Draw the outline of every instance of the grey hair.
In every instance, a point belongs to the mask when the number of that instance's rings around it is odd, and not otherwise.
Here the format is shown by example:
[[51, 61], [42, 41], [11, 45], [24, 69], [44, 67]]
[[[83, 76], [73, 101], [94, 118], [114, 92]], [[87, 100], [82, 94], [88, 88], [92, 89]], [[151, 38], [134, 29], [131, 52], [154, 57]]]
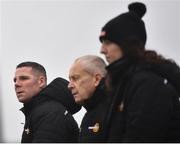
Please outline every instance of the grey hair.
[[82, 56], [76, 59], [75, 62], [81, 62], [83, 65], [84, 70], [90, 74], [94, 74], [97, 73], [101, 75], [103, 77], [105, 77], [107, 72], [106, 69], [106, 64], [104, 60], [100, 57], [95, 55], [85, 55], [83, 56]]

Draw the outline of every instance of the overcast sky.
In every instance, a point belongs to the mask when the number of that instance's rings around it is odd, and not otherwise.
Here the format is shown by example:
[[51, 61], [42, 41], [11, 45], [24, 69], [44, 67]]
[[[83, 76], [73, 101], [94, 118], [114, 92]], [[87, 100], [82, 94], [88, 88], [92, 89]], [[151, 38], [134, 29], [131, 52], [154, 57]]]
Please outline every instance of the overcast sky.
[[[14, 89], [13, 79], [16, 65], [24, 61], [35, 61], [40, 63], [45, 66], [48, 76], [48, 83], [57, 77], [62, 77], [68, 79], [68, 71], [75, 58], [88, 54], [95, 54], [105, 58], [99, 53], [100, 49], [100, 43], [98, 39], [99, 34], [102, 27], [107, 21], [123, 12], [127, 12], [127, 4], [134, 0], [53, 0], [1, 0], [0, 15], [1, 19], [0, 24], [1, 27], [0, 32], [0, 71], [1, 69], [0, 77], [1, 111], [2, 133], [3, 138], [2, 142], [20, 142], [23, 125], [20, 123], [24, 122], [24, 115], [18, 110], [23, 106], [18, 101], [15, 94]], [[146, 48], [155, 50], [167, 57], [176, 60], [180, 65], [180, 1], [176, 0], [139, 0], [146, 4], [147, 8], [147, 12], [143, 19], [145, 23], [147, 31], [147, 41]], [[78, 123], [80, 123], [85, 110], [82, 110], [74, 116]]]

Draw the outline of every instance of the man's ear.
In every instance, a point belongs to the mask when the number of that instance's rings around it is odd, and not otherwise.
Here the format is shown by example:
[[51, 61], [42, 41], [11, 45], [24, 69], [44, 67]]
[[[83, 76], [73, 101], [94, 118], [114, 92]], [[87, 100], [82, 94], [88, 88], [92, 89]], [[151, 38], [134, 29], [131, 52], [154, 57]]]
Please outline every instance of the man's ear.
[[39, 84], [41, 88], [44, 88], [46, 85], [46, 80], [44, 76], [40, 76], [39, 79]]
[[95, 74], [95, 86], [97, 87], [99, 84], [102, 78], [103, 77], [99, 74]]

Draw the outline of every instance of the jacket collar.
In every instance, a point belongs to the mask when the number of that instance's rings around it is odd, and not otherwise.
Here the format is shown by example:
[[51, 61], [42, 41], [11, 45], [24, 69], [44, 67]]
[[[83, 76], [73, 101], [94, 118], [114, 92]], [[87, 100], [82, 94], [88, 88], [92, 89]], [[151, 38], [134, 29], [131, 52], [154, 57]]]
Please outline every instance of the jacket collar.
[[128, 58], [124, 57], [120, 59], [107, 66], [106, 68], [111, 79], [111, 84], [114, 85], [115, 85], [125, 78], [130, 72], [132, 68], [132, 67], [136, 66], [133, 64], [136, 64], [138, 60], [135, 58]]
[[75, 103], [73, 96], [67, 86], [68, 86], [68, 81], [62, 78], [59, 77], [55, 79], [49, 84], [37, 95], [33, 96], [31, 100], [28, 103], [24, 104], [24, 108], [21, 109], [21, 111], [25, 114], [29, 112], [35, 107], [39, 105], [45, 101], [53, 100], [58, 102], [62, 104], [72, 115], [81, 109], [81, 106]]
[[93, 109], [94, 108], [106, 98], [105, 83], [104, 79], [102, 79], [99, 85], [92, 96], [91, 95], [90, 99], [86, 100], [83, 105], [86, 110], [89, 111]]
[[37, 95], [33, 96], [31, 100], [23, 105], [25, 106], [20, 109], [25, 115], [27, 115], [36, 107], [40, 105], [44, 102], [50, 100], [46, 95], [41, 94], [41, 92]]

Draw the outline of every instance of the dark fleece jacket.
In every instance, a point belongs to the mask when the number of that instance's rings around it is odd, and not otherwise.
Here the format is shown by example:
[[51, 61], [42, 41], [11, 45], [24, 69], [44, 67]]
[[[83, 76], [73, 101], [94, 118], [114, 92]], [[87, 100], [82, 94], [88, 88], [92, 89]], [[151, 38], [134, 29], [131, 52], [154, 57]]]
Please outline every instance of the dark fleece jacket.
[[40, 142], [46, 143], [48, 142], [52, 143], [57, 142], [77, 142], [78, 136], [79, 131], [78, 126], [72, 115], [73, 114], [80, 110], [81, 106], [77, 105], [75, 102], [73, 97], [67, 87], [68, 83], [69, 82], [62, 78], [57, 78], [54, 80], [45, 88], [37, 95], [33, 97], [31, 101], [25, 104], [23, 108], [21, 109], [25, 115], [25, 124], [21, 142], [31, 143], [31, 142], [35, 143]]

